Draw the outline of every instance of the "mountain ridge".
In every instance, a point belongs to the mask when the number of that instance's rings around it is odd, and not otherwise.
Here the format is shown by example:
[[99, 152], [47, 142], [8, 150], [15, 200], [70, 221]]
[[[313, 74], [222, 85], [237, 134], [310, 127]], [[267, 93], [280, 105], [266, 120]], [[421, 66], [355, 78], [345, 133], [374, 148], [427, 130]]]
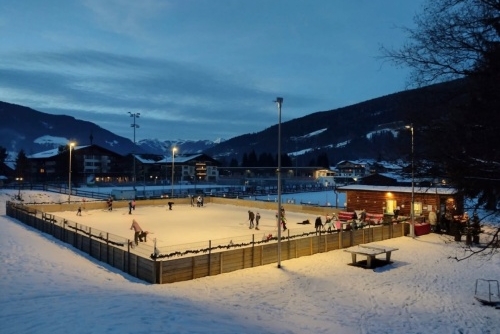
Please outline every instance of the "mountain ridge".
[[[463, 92], [463, 85], [461, 79], [449, 82], [395, 93], [332, 110], [319, 111], [281, 123], [281, 153], [293, 156], [297, 165], [310, 165], [318, 154], [326, 154], [332, 162], [349, 159], [370, 158], [392, 160], [409, 154], [409, 131], [404, 131], [406, 125], [424, 126], [453, 105]], [[10, 151], [24, 150], [27, 155], [50, 149], [64, 144], [64, 140], [75, 140], [79, 145], [96, 144], [120, 154], [145, 153], [169, 155], [174, 145], [184, 154], [197, 153], [205, 153], [221, 161], [223, 165], [233, 160], [241, 161], [244, 155], [254, 151], [258, 155], [264, 153], [277, 154], [278, 123], [259, 132], [243, 134], [226, 140], [172, 140], [144, 139], [134, 144], [131, 140], [114, 134], [89, 121], [79, 120], [67, 115], [52, 115], [26, 107], [5, 102], [0, 102], [0, 111], [3, 121], [0, 125], [0, 145]]]

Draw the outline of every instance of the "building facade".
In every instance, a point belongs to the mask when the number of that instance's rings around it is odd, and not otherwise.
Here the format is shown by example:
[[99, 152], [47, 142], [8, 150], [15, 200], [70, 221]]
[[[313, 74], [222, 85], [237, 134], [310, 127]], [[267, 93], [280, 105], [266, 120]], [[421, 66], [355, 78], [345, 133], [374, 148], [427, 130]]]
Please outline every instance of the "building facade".
[[414, 211], [415, 217], [427, 218], [430, 211], [435, 210], [439, 217], [446, 215], [454, 216], [463, 214], [464, 197], [453, 188], [439, 187], [421, 187], [393, 186], [350, 185], [339, 187], [337, 191], [346, 192], [346, 207], [347, 211], [367, 210], [365, 212], [393, 215], [395, 210], [399, 210], [398, 214], [404, 216], [411, 216], [412, 201], [414, 204]]

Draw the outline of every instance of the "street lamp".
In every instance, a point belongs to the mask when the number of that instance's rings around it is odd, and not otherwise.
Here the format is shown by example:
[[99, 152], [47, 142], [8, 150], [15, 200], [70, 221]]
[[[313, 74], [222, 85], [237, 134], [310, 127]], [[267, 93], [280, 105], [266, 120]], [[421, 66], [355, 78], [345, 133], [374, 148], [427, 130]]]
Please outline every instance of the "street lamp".
[[72, 154], [72, 149], [75, 145], [75, 143], [74, 142], [70, 142], [69, 145], [69, 170], [68, 187], [69, 191], [68, 196], [68, 203], [70, 203], [71, 197], [71, 184], [72, 166], [72, 159], [71, 152]]
[[[139, 126], [136, 122], [136, 118], [139, 118], [140, 114], [141, 113], [134, 113], [128, 112], [130, 115], [130, 117], [133, 117], [133, 124], [132, 122], [131, 126], [134, 129], [133, 134], [134, 152], [135, 151], [136, 139], [136, 129], [140, 127]], [[133, 176], [134, 188], [135, 190], [136, 172], [136, 166], [135, 161], [135, 157], [132, 153], [133, 159]]]
[[283, 101], [283, 97], [277, 97], [274, 102], [277, 103], [279, 113], [278, 132], [278, 167], [277, 172], [278, 194], [278, 263], [277, 267], [281, 269], [281, 223], [282, 219], [281, 214], [282, 216], [281, 203], [281, 109]]
[[173, 199], [174, 193], [174, 165], [175, 153], [177, 149], [178, 148], [174, 147], [172, 149], [172, 169], [171, 186], [171, 196]]
[[413, 123], [409, 124], [411, 125], [406, 125], [405, 128], [410, 130], [411, 132], [411, 155], [412, 177], [412, 184], [411, 205], [411, 214], [410, 233], [410, 237], [414, 238], [415, 237], [414, 224], [414, 205], [415, 207], [414, 198], [414, 130]]
[[23, 178], [21, 177], [16, 177], [16, 181], [18, 181], [18, 200], [21, 200], [20, 189], [21, 191], [21, 184], [23, 180]]

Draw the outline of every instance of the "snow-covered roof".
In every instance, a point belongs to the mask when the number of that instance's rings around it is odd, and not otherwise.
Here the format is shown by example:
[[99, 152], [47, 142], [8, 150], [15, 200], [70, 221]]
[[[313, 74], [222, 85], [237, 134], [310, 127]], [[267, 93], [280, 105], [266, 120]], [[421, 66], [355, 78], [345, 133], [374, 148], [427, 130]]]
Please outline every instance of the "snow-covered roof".
[[[190, 161], [199, 157], [203, 155], [201, 154], [193, 154], [195, 155], [191, 155], [183, 156], [184, 155], [177, 156], [173, 159], [174, 163], [184, 163]], [[163, 163], [165, 164], [172, 163], [172, 156], [170, 155], [171, 156], [166, 156], [161, 160], [157, 161], [157, 163]]]
[[[55, 148], [50, 150], [49, 150], [32, 154], [27, 157], [31, 159], [48, 158], [53, 157], [58, 155], [59, 153], [60, 155], [59, 148]], [[84, 145], [82, 146], [75, 146], [72, 150], [76, 151], [77, 150], [88, 147], [90, 145]]]

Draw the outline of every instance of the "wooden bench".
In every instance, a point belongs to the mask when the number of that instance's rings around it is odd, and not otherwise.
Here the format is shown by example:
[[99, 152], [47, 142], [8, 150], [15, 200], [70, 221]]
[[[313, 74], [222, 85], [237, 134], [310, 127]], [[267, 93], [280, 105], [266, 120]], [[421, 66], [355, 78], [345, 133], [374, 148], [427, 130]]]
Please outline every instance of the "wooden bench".
[[352, 264], [356, 264], [357, 260], [357, 255], [363, 255], [367, 257], [367, 263], [366, 268], [372, 268], [376, 255], [382, 254], [386, 253], [386, 262], [390, 262], [391, 252], [399, 249], [397, 248], [387, 247], [379, 245], [373, 245], [375, 244], [369, 245], [364, 244], [356, 246], [343, 250], [346, 252], [351, 253], [352, 259]]

